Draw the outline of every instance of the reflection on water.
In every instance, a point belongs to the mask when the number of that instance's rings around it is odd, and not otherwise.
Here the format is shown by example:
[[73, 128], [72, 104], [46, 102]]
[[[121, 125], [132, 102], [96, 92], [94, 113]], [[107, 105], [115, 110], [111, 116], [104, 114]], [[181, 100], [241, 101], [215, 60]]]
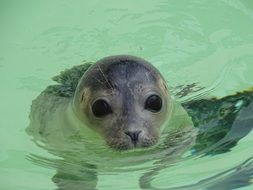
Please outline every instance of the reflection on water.
[[244, 162], [230, 169], [214, 175], [205, 179], [201, 180], [197, 183], [183, 186], [168, 188], [157, 188], [151, 185], [152, 179], [156, 175], [158, 171], [153, 171], [142, 176], [140, 180], [140, 184], [141, 188], [146, 189], [153, 189], [158, 190], [162, 189], [171, 190], [187, 190], [204, 189], [211, 190], [215, 189], [220, 190], [228, 190], [235, 189], [246, 186], [251, 185], [251, 181], [253, 176], [253, 157], [250, 158]]

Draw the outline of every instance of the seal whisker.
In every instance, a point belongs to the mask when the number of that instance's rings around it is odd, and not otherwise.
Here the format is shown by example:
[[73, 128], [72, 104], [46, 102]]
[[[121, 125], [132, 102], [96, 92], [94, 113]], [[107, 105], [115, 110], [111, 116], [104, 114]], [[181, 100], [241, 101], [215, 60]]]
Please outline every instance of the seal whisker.
[[99, 83], [103, 85], [104, 83], [96, 77], [93, 77], [93, 79], [94, 79], [99, 82]]
[[113, 88], [111, 84], [109, 82], [102, 70], [100, 66], [98, 65], [100, 64], [97, 65], [102, 75], [107, 83], [111, 89], [112, 91], [113, 89]]

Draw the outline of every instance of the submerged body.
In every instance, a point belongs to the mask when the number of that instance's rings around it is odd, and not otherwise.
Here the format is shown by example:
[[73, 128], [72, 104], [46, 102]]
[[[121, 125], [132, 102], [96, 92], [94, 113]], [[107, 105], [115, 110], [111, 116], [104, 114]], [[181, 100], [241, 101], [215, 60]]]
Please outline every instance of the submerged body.
[[[161, 136], [164, 131], [170, 131], [187, 130], [190, 134], [194, 134], [196, 130], [185, 112], [181, 111], [185, 118], [181, 120], [182, 125], [178, 122], [177, 126], [169, 124], [170, 119], [177, 110], [184, 110], [170, 96], [167, 84], [159, 72], [153, 66], [143, 59], [131, 56], [113, 56], [102, 59], [88, 68], [84, 66], [84, 69], [88, 69], [79, 76], [78, 84], [73, 85], [73, 83], [66, 81], [60, 86], [52, 86], [45, 90], [33, 103], [30, 117], [31, 123], [28, 132], [33, 135], [44, 140], [48, 144], [61, 144], [69, 138], [75, 136], [84, 136], [84, 138], [95, 138], [98, 144], [105, 144], [111, 148], [118, 150], [128, 150], [128, 149], [149, 147], [157, 144]], [[190, 141], [194, 142], [194, 136]]]

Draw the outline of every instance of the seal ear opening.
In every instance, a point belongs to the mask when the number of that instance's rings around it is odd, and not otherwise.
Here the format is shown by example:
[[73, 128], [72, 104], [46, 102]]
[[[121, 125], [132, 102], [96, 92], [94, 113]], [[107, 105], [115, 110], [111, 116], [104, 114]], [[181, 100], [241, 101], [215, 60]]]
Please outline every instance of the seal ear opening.
[[163, 85], [165, 90], [168, 91], [169, 91], [168, 88], [168, 87], [165, 81], [163, 81]]
[[80, 91], [78, 95], [78, 93], [75, 94], [73, 101], [74, 107], [77, 109], [85, 109], [86, 105], [87, 107], [88, 95], [86, 89], [84, 89]]
[[157, 81], [159, 87], [167, 94], [169, 93], [168, 85], [167, 84], [165, 80], [165, 79], [159, 77]]
[[84, 98], [84, 93], [83, 91], [81, 98], [81, 102], [83, 102]]

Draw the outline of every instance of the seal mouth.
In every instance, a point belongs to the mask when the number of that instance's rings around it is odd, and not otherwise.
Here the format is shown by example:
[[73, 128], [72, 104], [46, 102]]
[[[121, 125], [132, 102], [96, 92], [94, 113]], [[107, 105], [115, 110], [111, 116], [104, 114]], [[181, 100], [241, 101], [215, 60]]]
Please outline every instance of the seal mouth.
[[124, 151], [134, 149], [145, 149], [155, 145], [156, 144], [158, 140], [154, 138], [144, 138], [146, 139], [138, 140], [139, 141], [134, 140], [120, 139], [113, 139], [113, 140], [109, 142], [107, 140], [107, 145], [111, 148], [118, 151]]

